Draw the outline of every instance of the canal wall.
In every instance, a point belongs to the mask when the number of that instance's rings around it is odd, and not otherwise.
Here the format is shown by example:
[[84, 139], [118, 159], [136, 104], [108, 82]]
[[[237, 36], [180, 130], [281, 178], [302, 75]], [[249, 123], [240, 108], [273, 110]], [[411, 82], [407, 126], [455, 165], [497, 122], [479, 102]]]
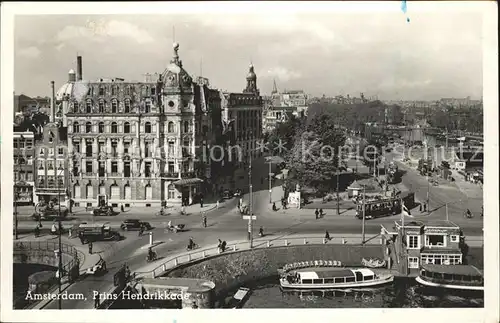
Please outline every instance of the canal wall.
[[354, 245], [326, 244], [324, 245], [305, 245], [248, 250], [225, 254], [185, 264], [167, 272], [165, 276], [170, 277], [196, 278], [209, 280], [215, 283], [215, 292], [217, 296], [223, 295], [228, 291], [250, 282], [268, 277], [277, 275], [277, 269], [286, 264], [301, 261], [328, 260], [340, 260], [344, 266], [361, 266], [361, 258], [371, 258], [375, 257], [383, 259], [383, 247], [379, 245]]

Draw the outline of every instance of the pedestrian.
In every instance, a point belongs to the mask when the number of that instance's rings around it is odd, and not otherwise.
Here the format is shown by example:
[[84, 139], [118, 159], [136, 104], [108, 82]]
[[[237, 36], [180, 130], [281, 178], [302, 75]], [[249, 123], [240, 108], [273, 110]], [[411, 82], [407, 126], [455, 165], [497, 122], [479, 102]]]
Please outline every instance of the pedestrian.
[[319, 211], [320, 216], [322, 217], [324, 215], [322, 207]]
[[424, 203], [424, 212], [428, 211], [427, 210], [427, 203]]
[[89, 250], [89, 254], [92, 255], [93, 243], [91, 242], [89, 242], [88, 246]]
[[319, 217], [319, 211], [317, 208], [315, 211], [315, 216], [317, 220]]
[[200, 198], [200, 207], [203, 208], [203, 198]]
[[68, 231], [69, 233], [69, 238], [72, 238], [72, 230], [70, 227]]
[[203, 225], [206, 229], [207, 225], [207, 218], [205, 214], [203, 214]]
[[216, 203], [216, 209], [219, 209], [219, 200], [217, 200]]
[[121, 204], [121, 211], [123, 214], [124, 210], [124, 206], [125, 205]]
[[419, 204], [419, 211], [422, 212], [422, 204]]
[[325, 239], [328, 241], [332, 240], [331, 239], [331, 238], [328, 231], [326, 231], [325, 235]]
[[95, 295], [94, 302], [94, 308], [97, 309], [99, 308], [100, 302], [100, 297], [98, 294], [96, 297]]

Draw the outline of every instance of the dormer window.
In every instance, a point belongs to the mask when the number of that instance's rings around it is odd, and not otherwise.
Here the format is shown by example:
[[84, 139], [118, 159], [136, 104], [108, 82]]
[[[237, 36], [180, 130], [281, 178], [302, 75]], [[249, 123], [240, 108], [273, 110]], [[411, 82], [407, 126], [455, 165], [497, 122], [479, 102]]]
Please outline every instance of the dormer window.
[[86, 113], [91, 113], [92, 111], [92, 102], [91, 100], [87, 100], [86, 105]]
[[125, 100], [124, 105], [124, 112], [126, 113], [130, 113], [130, 100], [126, 99], [128, 100]]

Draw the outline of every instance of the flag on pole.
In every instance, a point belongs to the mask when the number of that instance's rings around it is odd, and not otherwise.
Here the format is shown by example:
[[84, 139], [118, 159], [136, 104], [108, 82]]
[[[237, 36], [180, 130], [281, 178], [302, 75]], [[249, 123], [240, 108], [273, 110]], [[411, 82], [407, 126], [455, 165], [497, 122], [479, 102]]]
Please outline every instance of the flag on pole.
[[401, 214], [402, 218], [405, 216], [411, 216], [411, 213], [409, 209], [405, 206], [403, 201], [401, 202], [402, 208]]

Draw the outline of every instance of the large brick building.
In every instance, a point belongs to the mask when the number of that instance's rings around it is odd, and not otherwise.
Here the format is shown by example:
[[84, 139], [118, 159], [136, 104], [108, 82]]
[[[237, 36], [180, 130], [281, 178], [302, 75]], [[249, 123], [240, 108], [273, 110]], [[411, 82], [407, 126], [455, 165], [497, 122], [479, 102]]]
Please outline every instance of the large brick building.
[[14, 202], [18, 205], [32, 205], [34, 202], [35, 175], [34, 158], [35, 137], [33, 132], [27, 131], [20, 131], [14, 127], [13, 140], [14, 177]]
[[179, 45], [174, 43], [174, 53], [169, 65], [156, 79], [143, 82], [128, 82], [122, 79], [100, 79], [96, 81], [83, 81], [81, 58], [78, 58], [77, 73], [70, 71], [67, 83], [60, 88], [56, 95], [58, 110], [62, 112], [62, 123], [68, 130], [69, 168], [71, 172], [71, 193], [76, 206], [95, 206], [104, 202], [116, 206], [158, 206], [165, 200], [170, 203], [192, 202], [200, 191], [208, 190], [213, 166], [205, 151], [220, 138], [212, 130], [218, 123], [211, 115], [220, 116], [220, 96], [218, 91], [209, 88], [207, 82], [194, 81], [184, 68], [178, 54]]

